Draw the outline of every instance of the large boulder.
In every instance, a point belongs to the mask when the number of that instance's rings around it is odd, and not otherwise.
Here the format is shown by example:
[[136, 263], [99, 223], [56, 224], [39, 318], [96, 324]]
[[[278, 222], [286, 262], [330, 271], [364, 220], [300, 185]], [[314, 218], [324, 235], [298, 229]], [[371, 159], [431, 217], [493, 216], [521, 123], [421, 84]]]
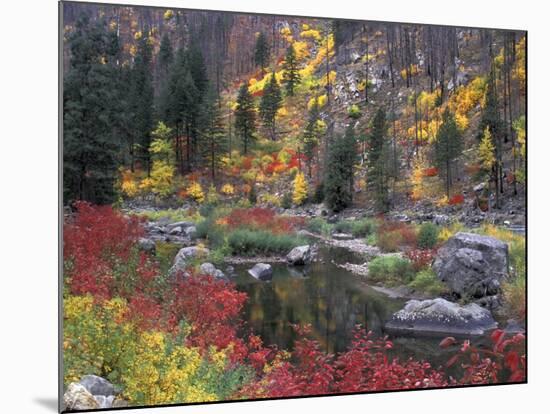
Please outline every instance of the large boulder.
[[273, 272], [272, 267], [271, 265], [263, 263], [257, 263], [257, 264], [253, 266], [254, 267], [250, 269], [249, 268], [248, 273], [255, 278], [262, 281], [271, 280], [273, 276]]
[[487, 331], [496, 328], [497, 324], [488, 310], [474, 303], [463, 306], [446, 300], [442, 298], [427, 300], [411, 300], [407, 302], [404, 308], [393, 314], [391, 318], [385, 325], [387, 331], [400, 334], [409, 333], [431, 335], [455, 335], [459, 336], [482, 335]]
[[96, 409], [100, 408], [99, 404], [93, 396], [83, 385], [79, 383], [74, 382], [69, 384], [66, 391], [63, 396], [63, 401], [66, 410], [83, 410]]
[[149, 238], [140, 238], [138, 242], [138, 245], [139, 249], [147, 253], [155, 254], [156, 250], [156, 246], [155, 241]]
[[302, 246], [298, 246], [294, 248], [287, 254], [286, 259], [289, 264], [296, 265], [305, 265], [311, 261], [311, 249], [310, 245], [304, 245]]
[[209, 253], [209, 249], [199, 246], [188, 246], [190, 247], [185, 247], [179, 250], [174, 260], [173, 266], [169, 269], [169, 275], [173, 276], [180, 271], [184, 271], [188, 266], [190, 260], [197, 257], [206, 257]]
[[110, 396], [115, 394], [114, 390], [114, 386], [110, 382], [103, 378], [95, 375], [86, 375], [81, 378], [79, 383], [85, 387], [92, 395], [97, 396], [99, 395], [104, 396]]
[[501, 281], [508, 275], [508, 245], [495, 238], [476, 234], [459, 232], [448, 240], [439, 250], [433, 264], [433, 268], [439, 279], [447, 285], [449, 289], [457, 298], [480, 298], [498, 293]]
[[221, 279], [225, 278], [225, 274], [220, 270], [215, 267], [212, 263], [207, 262], [200, 264], [200, 273], [204, 275], [210, 275], [215, 277]]

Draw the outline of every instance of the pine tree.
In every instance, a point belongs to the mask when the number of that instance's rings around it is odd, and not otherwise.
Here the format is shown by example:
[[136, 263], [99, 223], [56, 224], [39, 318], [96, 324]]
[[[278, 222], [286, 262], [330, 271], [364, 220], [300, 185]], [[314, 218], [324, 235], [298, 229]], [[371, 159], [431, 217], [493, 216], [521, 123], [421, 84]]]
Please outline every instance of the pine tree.
[[151, 140], [151, 132], [153, 129], [153, 107], [154, 101], [152, 79], [152, 47], [149, 38], [148, 30], [146, 27], [138, 43], [137, 53], [134, 60], [134, 64], [130, 76], [131, 81], [130, 94], [130, 102], [131, 106], [134, 141], [139, 150], [139, 156], [145, 169], [150, 172], [150, 155], [148, 150]]
[[68, 41], [71, 56], [69, 70], [64, 78], [63, 103], [63, 177], [64, 201], [67, 205], [74, 200], [85, 200], [98, 204], [106, 204], [114, 201], [116, 193], [114, 187], [117, 175], [117, 155], [119, 151], [118, 139], [115, 137], [118, 107], [116, 56], [113, 56], [112, 37], [108, 35], [104, 23], [90, 23], [89, 18], [85, 16], [76, 23], [74, 32]]
[[205, 118], [202, 122], [203, 126], [201, 133], [201, 145], [203, 149], [203, 157], [206, 165], [210, 170], [212, 182], [216, 183], [217, 172], [221, 168], [222, 162], [222, 157], [228, 152], [228, 142], [225, 127], [225, 123], [221, 115], [218, 99], [213, 89], [210, 89], [205, 102], [205, 109], [203, 113]]
[[308, 177], [311, 178], [312, 174], [312, 165], [317, 154], [317, 149], [322, 137], [326, 130], [326, 125], [320, 118], [318, 101], [315, 100], [309, 112], [308, 122], [304, 130], [302, 137], [303, 152], [307, 160]]
[[169, 73], [170, 66], [174, 60], [174, 54], [171, 42], [168, 33], [165, 33], [161, 40], [158, 56], [158, 68], [159, 82], [159, 86], [161, 90], [166, 81], [166, 79]]
[[326, 169], [326, 176], [324, 188], [325, 196], [325, 200], [327, 207], [337, 212], [342, 210], [351, 204], [353, 196], [353, 172], [355, 161], [356, 147], [356, 139], [351, 124], [346, 131], [345, 135], [336, 139], [330, 146]]
[[463, 145], [460, 133], [453, 113], [447, 108], [443, 114], [442, 120], [442, 124], [438, 130], [434, 144], [434, 159], [440, 174], [444, 175], [445, 179], [445, 184], [447, 197], [450, 197], [450, 190], [453, 181], [452, 172], [452, 163], [461, 155]]
[[282, 102], [280, 87], [276, 79], [275, 73], [273, 73], [269, 82], [265, 85], [259, 108], [260, 118], [262, 119], [264, 127], [267, 129], [272, 140], [276, 140], [276, 119], [277, 111], [281, 108]]
[[390, 155], [389, 146], [386, 137], [387, 130], [386, 113], [383, 108], [379, 108], [371, 123], [371, 131], [368, 137], [367, 164], [367, 173], [369, 182], [374, 194], [378, 208], [382, 211], [386, 211], [390, 208], [389, 195], [389, 187], [388, 183], [390, 175], [389, 167]]
[[291, 44], [288, 48], [286, 54], [285, 59], [283, 63], [283, 79], [285, 83], [286, 87], [286, 92], [288, 96], [293, 96], [295, 91], [296, 86], [300, 83], [301, 79], [298, 66], [297, 58], [295, 53], [294, 46]]
[[265, 67], [267, 67], [269, 62], [270, 50], [268, 42], [266, 37], [264, 33], [260, 32], [257, 38], [255, 48], [254, 60], [256, 65], [260, 67], [263, 73]]
[[237, 100], [237, 106], [235, 110], [235, 128], [236, 132], [241, 138], [243, 146], [243, 153], [247, 155], [249, 147], [251, 143], [255, 138], [256, 128], [256, 111], [255, 111], [253, 98], [249, 92], [246, 84], [243, 84], [240, 88]]

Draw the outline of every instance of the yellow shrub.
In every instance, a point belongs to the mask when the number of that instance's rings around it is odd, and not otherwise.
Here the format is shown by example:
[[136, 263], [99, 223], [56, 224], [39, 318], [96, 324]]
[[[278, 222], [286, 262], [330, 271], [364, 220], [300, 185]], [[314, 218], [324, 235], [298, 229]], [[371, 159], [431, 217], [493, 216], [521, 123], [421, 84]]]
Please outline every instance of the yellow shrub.
[[221, 187], [221, 193], [227, 195], [233, 195], [234, 193], [234, 186], [228, 182]]
[[122, 183], [121, 188], [124, 194], [129, 197], [134, 197], [138, 194], [139, 190], [138, 185], [134, 180], [123, 180]]
[[188, 187], [187, 192], [187, 194], [199, 203], [203, 203], [205, 199], [205, 196], [202, 188], [199, 182], [194, 182]]
[[296, 58], [299, 62], [306, 58], [310, 57], [310, 55], [309, 48], [307, 43], [303, 41], [294, 41], [293, 45], [295, 52]]
[[303, 38], [312, 39], [316, 41], [320, 41], [322, 38], [321, 34], [320, 34], [319, 30], [312, 29], [308, 28], [309, 29], [304, 29], [299, 35]]
[[175, 167], [169, 164], [167, 161], [155, 160], [152, 167], [150, 176], [152, 188], [152, 191], [158, 195], [163, 196], [168, 196], [173, 190], [173, 180], [175, 173]]
[[318, 97], [313, 97], [308, 101], [308, 105], [307, 106], [309, 111], [314, 105], [316, 100], [319, 107], [320, 108], [324, 107], [326, 104], [328, 100], [328, 98], [326, 94], [325, 94]]

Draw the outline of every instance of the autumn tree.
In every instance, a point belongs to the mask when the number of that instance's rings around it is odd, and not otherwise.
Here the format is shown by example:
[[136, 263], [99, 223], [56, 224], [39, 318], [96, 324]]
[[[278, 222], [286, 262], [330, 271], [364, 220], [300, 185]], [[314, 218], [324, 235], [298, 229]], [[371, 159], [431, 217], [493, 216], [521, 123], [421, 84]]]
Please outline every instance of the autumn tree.
[[156, 129], [152, 133], [152, 140], [149, 149], [152, 165], [150, 177], [152, 191], [156, 194], [162, 196], [167, 196], [172, 192], [173, 186], [173, 181], [175, 173], [175, 153], [171, 142], [172, 130], [163, 123], [159, 122]]
[[287, 96], [294, 96], [295, 89], [300, 82], [301, 78], [299, 71], [298, 63], [294, 47], [292, 44], [287, 48], [285, 59], [283, 63], [283, 80], [285, 84]]
[[302, 205], [306, 200], [308, 195], [308, 191], [307, 182], [303, 173], [302, 172], [298, 172], [295, 177], [293, 184], [293, 188], [292, 199], [295, 205]]
[[260, 117], [262, 120], [264, 127], [267, 129], [272, 140], [276, 140], [276, 119], [277, 111], [281, 108], [282, 102], [280, 87], [276, 79], [275, 73], [273, 73], [269, 82], [265, 85], [260, 103], [259, 110]]
[[450, 190], [453, 182], [452, 169], [453, 162], [461, 155], [463, 146], [462, 138], [457, 125], [455, 115], [447, 108], [443, 114], [442, 119], [442, 124], [438, 130], [434, 144], [433, 151], [434, 160], [439, 170], [439, 172], [444, 178], [447, 197], [450, 197]]
[[260, 32], [257, 37], [256, 41], [254, 57], [255, 64], [260, 67], [263, 73], [265, 67], [267, 67], [269, 63], [270, 50], [266, 35], [262, 32]]
[[256, 110], [255, 110], [253, 98], [249, 92], [246, 84], [242, 84], [239, 90], [235, 112], [235, 127], [236, 133], [241, 137], [243, 148], [243, 153], [247, 155], [249, 147], [251, 143], [255, 138], [256, 128]]

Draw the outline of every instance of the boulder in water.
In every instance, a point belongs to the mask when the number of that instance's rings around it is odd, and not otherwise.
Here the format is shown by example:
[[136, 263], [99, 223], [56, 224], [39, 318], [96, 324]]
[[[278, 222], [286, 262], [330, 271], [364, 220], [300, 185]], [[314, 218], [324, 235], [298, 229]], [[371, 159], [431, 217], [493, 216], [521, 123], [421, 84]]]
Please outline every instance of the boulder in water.
[[257, 264], [253, 266], [254, 267], [250, 269], [249, 268], [248, 273], [256, 279], [264, 281], [271, 280], [273, 276], [273, 273], [272, 266], [268, 264], [262, 263], [257, 263]]
[[294, 265], [305, 265], [311, 261], [311, 249], [310, 245], [304, 245], [302, 246], [298, 246], [294, 248], [287, 254], [286, 259], [289, 264]]
[[74, 382], [70, 383], [66, 391], [63, 396], [63, 402], [67, 410], [85, 410], [96, 409], [100, 408], [99, 404], [93, 396], [83, 385], [79, 383]]

